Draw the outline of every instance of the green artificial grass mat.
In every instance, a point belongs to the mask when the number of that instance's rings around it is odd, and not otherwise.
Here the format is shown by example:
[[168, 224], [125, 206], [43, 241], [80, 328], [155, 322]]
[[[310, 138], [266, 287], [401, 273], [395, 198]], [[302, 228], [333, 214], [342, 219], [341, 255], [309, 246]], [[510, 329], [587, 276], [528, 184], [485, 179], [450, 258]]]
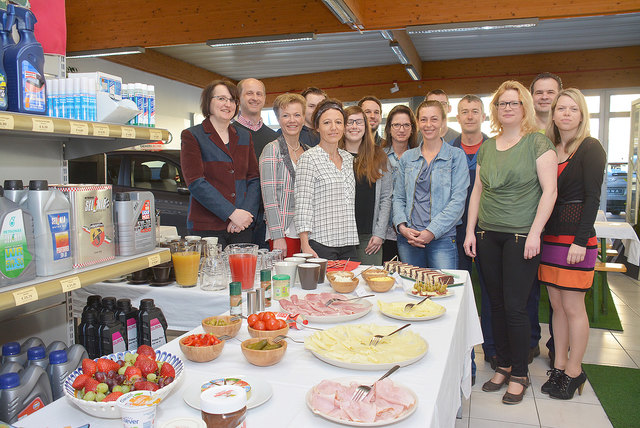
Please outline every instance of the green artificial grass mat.
[[[619, 331], [623, 331], [622, 326], [610, 291], [607, 287], [606, 292], [606, 298], [608, 302], [608, 314], [600, 314], [597, 322], [592, 321], [593, 307], [593, 299], [591, 291], [586, 293], [585, 302], [587, 312], [589, 319], [590, 327], [604, 329]], [[549, 323], [549, 300], [546, 286], [541, 286], [540, 300], [539, 305], [539, 322], [544, 323]], [[471, 279], [472, 279], [477, 310], [479, 315], [481, 312], [481, 295], [477, 269], [474, 262]]]
[[588, 379], [614, 428], [630, 428], [639, 426], [640, 416], [640, 406], [638, 406], [638, 398], [640, 395], [640, 369], [588, 364], [583, 364], [583, 369], [587, 375]]

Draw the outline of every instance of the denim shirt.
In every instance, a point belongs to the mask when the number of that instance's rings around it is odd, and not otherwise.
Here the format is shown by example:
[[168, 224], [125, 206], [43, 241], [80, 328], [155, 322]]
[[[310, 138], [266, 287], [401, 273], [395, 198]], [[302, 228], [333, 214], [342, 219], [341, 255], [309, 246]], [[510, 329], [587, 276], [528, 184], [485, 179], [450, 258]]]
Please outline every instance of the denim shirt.
[[[396, 172], [400, 158], [394, 153], [392, 146], [388, 146], [383, 148], [388, 157], [390, 166], [390, 170], [393, 176], [392, 181], [392, 185], [395, 178]], [[397, 240], [397, 234], [395, 229], [393, 226], [393, 210], [392, 208], [389, 218], [389, 223], [386, 231], [386, 235], [385, 239], [395, 241]], [[395, 193], [392, 188], [393, 193]]]
[[[427, 229], [438, 239], [446, 234], [460, 222], [464, 210], [469, 182], [469, 176], [465, 153], [460, 149], [444, 143], [439, 152], [432, 162], [431, 181], [431, 221]], [[421, 146], [409, 150], [401, 157], [394, 175], [393, 214], [393, 223], [395, 227], [403, 223], [409, 224], [414, 203], [416, 182], [425, 160], [421, 154]]]

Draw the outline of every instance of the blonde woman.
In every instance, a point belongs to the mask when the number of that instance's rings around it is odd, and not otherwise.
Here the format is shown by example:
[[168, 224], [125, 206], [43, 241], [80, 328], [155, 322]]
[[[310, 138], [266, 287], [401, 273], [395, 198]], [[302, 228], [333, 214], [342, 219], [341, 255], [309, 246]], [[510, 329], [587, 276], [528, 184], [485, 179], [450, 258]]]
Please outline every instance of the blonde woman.
[[594, 224], [599, 204], [600, 192], [606, 164], [606, 154], [599, 141], [590, 136], [589, 115], [585, 99], [579, 90], [571, 88], [560, 91], [551, 106], [551, 116], [546, 133], [556, 147], [558, 158], [557, 174], [558, 178], [558, 195], [553, 212], [546, 225], [539, 274], [540, 282], [546, 284], [553, 311], [553, 326], [555, 349], [554, 368], [549, 372], [550, 378], [542, 387], [542, 392], [559, 399], [571, 399], [577, 388], [580, 394], [586, 378], [581, 366], [589, 335], [589, 324], [584, 301], [586, 292], [593, 284], [594, 268], [598, 252]]
[[482, 386], [483, 391], [497, 391], [507, 383], [508, 387], [502, 401], [507, 405], [521, 402], [529, 383], [527, 362], [529, 350], [530, 324], [526, 308], [528, 298], [540, 261], [541, 234], [553, 208], [556, 197], [557, 158], [554, 147], [549, 139], [537, 132], [533, 102], [529, 91], [518, 81], [505, 81], [493, 95], [490, 107], [492, 129], [498, 135], [485, 141], [479, 150], [475, 181], [469, 205], [466, 235], [464, 246], [466, 254], [471, 257], [477, 257], [491, 303], [492, 323], [498, 366], [493, 377]]

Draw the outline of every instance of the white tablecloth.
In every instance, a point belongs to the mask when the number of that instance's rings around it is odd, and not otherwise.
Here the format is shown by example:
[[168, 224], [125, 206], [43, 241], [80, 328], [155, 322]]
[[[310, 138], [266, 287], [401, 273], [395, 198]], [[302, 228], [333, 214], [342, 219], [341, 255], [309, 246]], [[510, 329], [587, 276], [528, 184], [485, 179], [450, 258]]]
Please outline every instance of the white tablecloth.
[[172, 330], [187, 331], [198, 325], [203, 318], [221, 314], [229, 310], [229, 297], [228, 290], [220, 291], [203, 291], [199, 287], [181, 288], [175, 283], [162, 287], [155, 287], [145, 284], [134, 285], [126, 282], [114, 283], [101, 282], [72, 291], [72, 303], [74, 317], [80, 318], [84, 306], [89, 295], [98, 294], [103, 297], [112, 296], [117, 299], [126, 298], [131, 299], [133, 307], [139, 307], [140, 300], [148, 298], [154, 299], [154, 304], [162, 310], [168, 324], [168, 328]]
[[594, 224], [597, 238], [620, 239], [627, 250], [626, 256], [629, 263], [638, 266], [640, 265], [640, 241], [631, 225], [626, 222], [618, 222], [596, 221]]
[[[455, 295], [437, 300], [447, 311], [445, 315], [435, 320], [415, 322], [409, 327], [427, 340], [430, 348], [424, 358], [409, 366], [402, 368], [392, 375], [393, 380], [411, 388], [420, 398], [415, 414], [393, 427], [454, 427], [457, 410], [461, 404], [461, 389], [466, 397], [471, 393], [470, 351], [473, 346], [482, 342], [482, 335], [475, 305], [472, 286], [466, 271], [456, 271], [465, 278], [465, 285], [452, 288]], [[186, 405], [182, 397], [186, 389], [199, 386], [198, 378], [208, 374], [213, 378], [242, 374], [262, 377], [273, 386], [273, 396], [268, 402], [248, 412], [247, 426], [274, 426], [291, 427], [335, 427], [336, 425], [312, 413], [305, 404], [305, 394], [314, 385], [325, 379], [353, 376], [368, 376], [373, 381], [385, 371], [355, 371], [332, 366], [317, 359], [300, 344], [290, 342], [284, 359], [272, 367], [257, 367], [248, 363], [242, 355], [239, 341], [229, 340], [219, 358], [209, 363], [195, 363], [185, 360], [186, 375], [184, 381], [158, 408], [156, 427], [173, 418], [183, 416], [200, 417], [200, 412]], [[90, 417], [62, 398], [16, 424], [21, 427], [76, 427], [89, 422], [92, 428], [107, 428], [119, 426], [119, 422]], [[375, 298], [370, 298], [375, 307], [367, 316], [353, 322], [401, 326], [406, 322], [385, 317], [378, 311]], [[377, 294], [377, 298], [385, 301], [416, 300], [406, 295], [397, 285], [391, 292]], [[290, 330], [290, 336], [300, 340], [314, 331], [308, 330]], [[181, 356], [177, 339], [161, 348]], [[244, 325], [238, 337], [243, 340], [249, 337]], [[306, 293], [297, 287], [293, 292], [301, 296]], [[320, 285], [318, 291], [329, 291], [327, 285]], [[314, 323], [313, 326], [326, 328], [332, 325]], [[201, 332], [201, 326], [192, 331]]]

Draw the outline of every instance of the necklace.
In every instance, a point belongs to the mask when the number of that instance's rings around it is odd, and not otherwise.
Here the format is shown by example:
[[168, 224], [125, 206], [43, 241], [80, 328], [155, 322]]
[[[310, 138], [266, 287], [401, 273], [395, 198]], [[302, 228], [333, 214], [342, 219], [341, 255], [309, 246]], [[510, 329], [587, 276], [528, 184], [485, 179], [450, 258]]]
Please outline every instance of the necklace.
[[292, 147], [285, 139], [285, 142], [289, 148], [295, 152], [301, 148], [301, 144], [298, 140], [298, 147], [296, 148]]
[[298, 147], [296, 148], [292, 147], [285, 139], [285, 142], [291, 151], [292, 159], [294, 163], [297, 163], [297, 160], [301, 157], [296, 154], [296, 152], [301, 148], [301, 144], [298, 140]]

